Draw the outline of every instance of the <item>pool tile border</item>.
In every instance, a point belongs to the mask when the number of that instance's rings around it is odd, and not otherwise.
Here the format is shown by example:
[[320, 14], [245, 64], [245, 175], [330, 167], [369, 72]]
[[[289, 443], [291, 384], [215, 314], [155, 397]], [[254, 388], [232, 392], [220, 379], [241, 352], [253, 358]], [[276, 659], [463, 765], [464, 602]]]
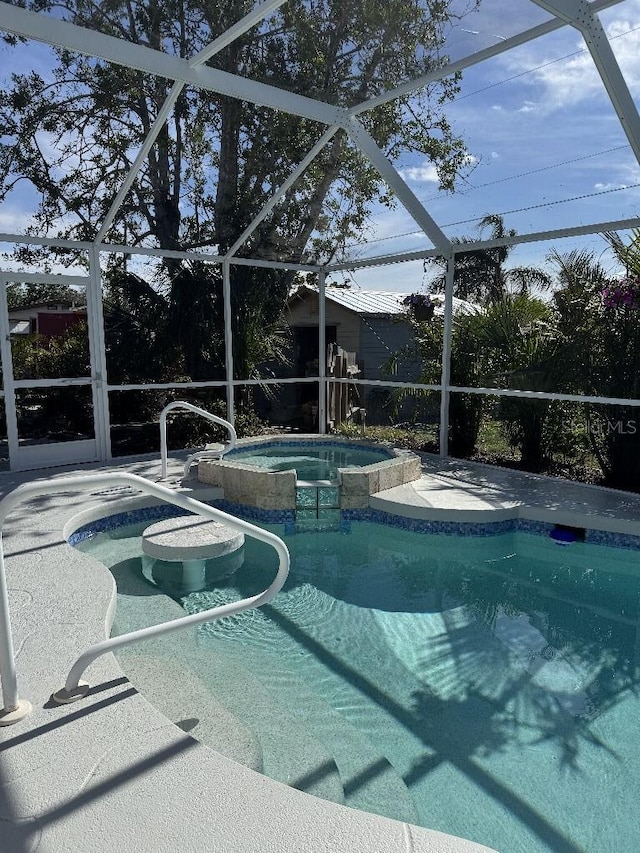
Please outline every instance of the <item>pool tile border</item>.
[[640, 550], [640, 536], [629, 534], [607, 531], [592, 529], [587, 529], [585, 535], [585, 542], [600, 545], [629, 550]]
[[346, 522], [353, 521], [368, 521], [420, 533], [435, 533], [466, 536], [492, 536], [515, 531], [520, 531], [543, 535], [547, 535], [556, 527], [553, 523], [514, 518], [493, 522], [478, 522], [448, 521], [417, 519], [401, 516], [375, 509], [366, 510], [343, 510], [343, 518]]
[[[555, 523], [519, 518], [514, 518], [493, 522], [468, 522], [429, 520], [408, 518], [376, 509], [341, 510], [340, 524], [337, 529], [348, 534], [352, 522], [372, 522], [416, 533], [487, 537], [513, 532], [525, 532], [547, 537], [556, 527]], [[73, 532], [68, 538], [69, 544], [75, 546], [95, 536], [130, 524], [149, 523], [183, 514], [183, 510], [170, 504], [161, 504], [154, 506], [130, 510], [103, 517], [84, 525]], [[286, 535], [292, 535], [298, 531], [295, 520], [295, 512], [291, 510], [267, 510], [219, 499], [210, 502], [212, 506], [251, 522], [284, 525]], [[593, 529], [587, 529], [584, 542], [627, 550], [640, 550], [640, 536]], [[323, 532], [328, 528], [320, 526], [317, 532]]]
[[[105, 533], [120, 527], [145, 522], [151, 523], [157, 521], [180, 516], [186, 514], [183, 509], [171, 504], [160, 504], [149, 507], [139, 508], [110, 515], [85, 524], [70, 534], [67, 540], [70, 545], [75, 546], [101, 533]], [[209, 502], [211, 506], [249, 521], [271, 524], [292, 524], [296, 518], [293, 510], [265, 510], [250, 506], [233, 503], [222, 499]]]

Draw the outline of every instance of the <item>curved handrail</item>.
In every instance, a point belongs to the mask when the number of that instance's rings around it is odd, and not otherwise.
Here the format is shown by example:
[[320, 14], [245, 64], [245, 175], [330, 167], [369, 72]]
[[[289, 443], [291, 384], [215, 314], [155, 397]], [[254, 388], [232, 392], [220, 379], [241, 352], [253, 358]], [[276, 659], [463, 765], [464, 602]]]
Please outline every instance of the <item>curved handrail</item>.
[[221, 459], [227, 451], [233, 448], [229, 447], [224, 449], [222, 452], [218, 450], [209, 450], [205, 449], [197, 451], [190, 455], [185, 462], [183, 470], [183, 476], [186, 478], [189, 474], [190, 469], [194, 462], [212, 460], [216, 461]]
[[[161, 462], [162, 467], [161, 478], [166, 480], [167, 472], [167, 459], [168, 455], [167, 446], [167, 427], [166, 420], [169, 412], [176, 409], [181, 409], [193, 412], [210, 421], [220, 425], [226, 427], [230, 435], [230, 440], [228, 444], [218, 455], [219, 459], [235, 447], [237, 440], [237, 434], [233, 425], [226, 420], [192, 404], [182, 401], [174, 401], [165, 406], [160, 415], [160, 428]], [[188, 470], [195, 456], [195, 454], [189, 458], [185, 467], [185, 477], [188, 473]]]
[[60, 702], [67, 702], [83, 697], [89, 686], [79, 687], [79, 681], [86, 668], [96, 659], [107, 652], [156, 636], [260, 606], [273, 598], [283, 585], [288, 575], [290, 559], [286, 544], [276, 535], [185, 495], [136, 475], [122, 472], [114, 472], [60, 478], [23, 485], [11, 492], [0, 501], [0, 675], [4, 704], [1, 722], [5, 724], [16, 722], [30, 712], [30, 705], [18, 699], [17, 678], [9, 614], [6, 578], [2, 548], [2, 528], [7, 515], [23, 500], [36, 496], [51, 494], [79, 487], [109, 486], [125, 483], [145, 493], [211, 520], [222, 521], [228, 526], [271, 545], [277, 552], [279, 559], [278, 571], [272, 583], [261, 593], [241, 600], [218, 606], [201, 613], [194, 614], [115, 637], [89, 647], [75, 662], [68, 673], [64, 688], [53, 696]]

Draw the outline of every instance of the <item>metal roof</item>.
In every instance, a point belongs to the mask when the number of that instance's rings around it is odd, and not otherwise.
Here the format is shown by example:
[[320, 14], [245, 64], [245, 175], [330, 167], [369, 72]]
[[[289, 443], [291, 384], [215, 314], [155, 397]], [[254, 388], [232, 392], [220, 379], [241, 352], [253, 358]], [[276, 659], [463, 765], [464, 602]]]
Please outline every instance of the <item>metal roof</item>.
[[[361, 290], [329, 286], [325, 289], [326, 299], [360, 315], [396, 316], [407, 313], [407, 307], [402, 301], [410, 294], [402, 292]], [[462, 313], [469, 314], [478, 313], [479, 309], [476, 305], [454, 297], [453, 302], [453, 314]], [[435, 316], [444, 316], [444, 294], [432, 294], [431, 299], [436, 302]], [[317, 293], [318, 287], [310, 285], [304, 285], [298, 289], [295, 295], [302, 296], [305, 291]]]

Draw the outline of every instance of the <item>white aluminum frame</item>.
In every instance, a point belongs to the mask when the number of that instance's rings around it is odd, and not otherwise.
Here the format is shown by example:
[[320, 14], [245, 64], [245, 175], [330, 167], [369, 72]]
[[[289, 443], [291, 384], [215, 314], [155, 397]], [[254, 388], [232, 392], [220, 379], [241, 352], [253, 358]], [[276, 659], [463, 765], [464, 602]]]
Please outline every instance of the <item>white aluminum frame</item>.
[[[75, 275], [61, 276], [48, 274], [20, 273], [0, 270], [0, 349], [4, 387], [5, 412], [10, 466], [11, 470], [30, 470], [53, 464], [90, 462], [110, 458], [110, 448], [105, 427], [108, 422], [108, 412], [104, 411], [104, 393], [100, 367], [104, 346], [100, 341], [102, 326], [102, 302], [100, 293], [96, 294], [94, 267], [90, 254], [89, 262], [91, 272], [88, 277]], [[88, 376], [16, 380], [14, 376], [6, 288], [11, 283], [60, 283], [84, 286], [87, 303], [87, 319], [90, 360]], [[39, 444], [26, 447], [20, 447], [16, 401], [16, 391], [34, 388], [59, 388], [73, 386], [91, 387], [94, 437], [66, 442]]]
[[[120, 390], [175, 388], [226, 387], [228, 421], [234, 422], [234, 388], [239, 385], [319, 382], [319, 411], [326, 409], [324, 372], [321, 366], [317, 377], [282, 380], [234, 379], [231, 321], [230, 264], [320, 273], [320, 298], [319, 349], [322, 354], [326, 344], [324, 322], [325, 313], [324, 276], [329, 272], [390, 264], [444, 255], [448, 261], [441, 384], [437, 385], [358, 380], [350, 383], [441, 391], [440, 453], [447, 454], [448, 395], [459, 392], [640, 406], [639, 401], [500, 389], [461, 388], [450, 384], [453, 270], [457, 249], [399, 175], [358, 120], [358, 116], [378, 106], [566, 26], [572, 26], [581, 33], [637, 160], [640, 164], [640, 117], [597, 14], [625, 0], [530, 0], [554, 16], [548, 21], [444, 66], [349, 109], [345, 109], [205, 66], [210, 57], [254, 26], [287, 0], [266, 0], [190, 60], [176, 57], [0, 1], [0, 29], [175, 81], [171, 91], [117, 195], [93, 243], [15, 234], [0, 234], [0, 242], [73, 248], [89, 252], [90, 277], [87, 289], [96, 436], [101, 460], [110, 460], [109, 393]], [[197, 87], [306, 118], [328, 126], [323, 135], [273, 195], [223, 258], [203, 250], [191, 252], [105, 244], [105, 236], [176, 98], [185, 86]], [[201, 260], [222, 265], [225, 330], [226, 379], [222, 382], [110, 385], [107, 380], [100, 280], [100, 252]], [[342, 129], [372, 163], [432, 244], [423, 250], [393, 254], [320, 266], [313, 263], [288, 263], [236, 257], [237, 252], [333, 136]], [[620, 220], [464, 244], [464, 252], [640, 227], [640, 217]], [[17, 382], [3, 392], [8, 413], [15, 405], [13, 397]], [[11, 272], [10, 279], [30, 280], [26, 274]], [[46, 277], [31, 273], [33, 281], [43, 281]]]

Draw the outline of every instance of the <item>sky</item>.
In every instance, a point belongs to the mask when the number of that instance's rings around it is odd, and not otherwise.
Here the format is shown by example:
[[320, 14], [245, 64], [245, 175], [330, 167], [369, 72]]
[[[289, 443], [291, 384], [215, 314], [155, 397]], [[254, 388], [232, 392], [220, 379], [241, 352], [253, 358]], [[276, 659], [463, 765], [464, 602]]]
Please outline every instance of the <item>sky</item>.
[[[439, 192], [433, 165], [418, 155], [405, 156], [396, 164], [404, 179], [448, 237], [479, 237], [478, 221], [487, 214], [500, 213], [506, 225], [521, 234], [640, 216], [640, 169], [579, 32], [568, 26], [555, 32], [466, 70], [456, 99], [445, 108], [454, 130], [464, 139], [469, 153], [467, 174], [460, 176], [454, 194]], [[550, 18], [532, 0], [483, 0], [479, 11], [462, 18], [449, 36], [446, 48], [452, 60], [495, 43]], [[402, 206], [391, 211], [375, 205], [366, 244], [352, 246], [350, 257], [356, 259], [428, 248], [431, 244]], [[599, 15], [612, 41], [612, 47], [636, 101], [640, 105], [640, 0], [624, 0]], [[427, 288], [429, 277], [420, 261], [358, 270], [334, 276], [333, 281], [349, 280], [354, 287], [411, 292]], [[564, 253], [576, 248], [592, 250], [606, 265], [614, 264], [601, 235], [524, 245], [511, 251], [510, 264], [548, 266], [547, 255], [552, 248]], [[0, 231], [21, 231], [27, 224], [36, 196], [22, 186], [0, 208]], [[27, 44], [31, 65], [46, 63], [46, 48]], [[0, 45], [0, 68], [5, 65], [9, 49]]]
[[[432, 164], [408, 159], [399, 166], [403, 177], [448, 237], [479, 237], [478, 221], [488, 213], [502, 213], [506, 227], [523, 234], [640, 216], [640, 169], [579, 32], [566, 27], [465, 71], [459, 96], [445, 111], [455, 130], [465, 139], [470, 157], [470, 173], [459, 181], [454, 195], [439, 192]], [[464, 19], [459, 26], [472, 31], [462, 40], [454, 39], [455, 48], [475, 51], [548, 18], [529, 0], [488, 0], [477, 15]], [[625, 0], [600, 15], [635, 101], [640, 105], [640, 0]], [[428, 240], [416, 233], [414, 221], [402, 210], [378, 210], [369, 245], [355, 247], [353, 256], [362, 258], [377, 254], [417, 250], [428, 245]], [[369, 288], [411, 290], [428, 282], [420, 262], [353, 271], [349, 276], [358, 285]], [[552, 247], [563, 253], [579, 247], [593, 251], [605, 265], [613, 264], [602, 236], [594, 236], [521, 246], [511, 252], [510, 264], [547, 266], [546, 257]], [[500, 23], [509, 22], [508, 30]]]

